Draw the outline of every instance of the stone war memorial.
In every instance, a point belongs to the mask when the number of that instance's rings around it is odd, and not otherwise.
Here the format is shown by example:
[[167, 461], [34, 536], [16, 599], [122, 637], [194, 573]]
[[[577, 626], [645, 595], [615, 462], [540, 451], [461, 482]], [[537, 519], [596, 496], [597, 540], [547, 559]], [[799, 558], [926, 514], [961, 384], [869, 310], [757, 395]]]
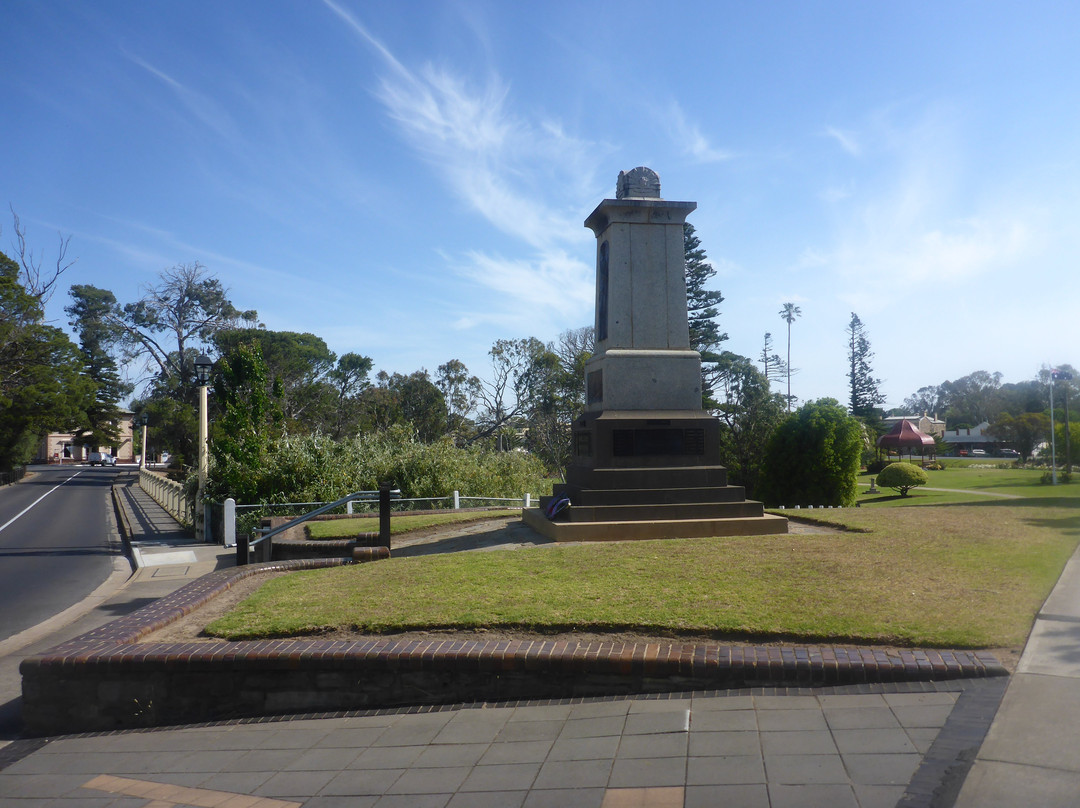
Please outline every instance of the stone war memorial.
[[[690, 347], [684, 261], [684, 222], [697, 203], [662, 200], [658, 175], [649, 168], [639, 167], [619, 175], [615, 199], [604, 199], [584, 222], [596, 235], [595, 352], [585, 366], [587, 408], [572, 426], [572, 458], [564, 483], [554, 486], [552, 497], [541, 497], [541, 507], [523, 512], [524, 523], [556, 541], [587, 541], [676, 538], [787, 533], [787, 519], [764, 513], [762, 503], [746, 499], [743, 487], [728, 485], [726, 469], [719, 463], [719, 420], [702, 409], [700, 354]], [[549, 518], [549, 505], [567, 498], [570, 506]]]

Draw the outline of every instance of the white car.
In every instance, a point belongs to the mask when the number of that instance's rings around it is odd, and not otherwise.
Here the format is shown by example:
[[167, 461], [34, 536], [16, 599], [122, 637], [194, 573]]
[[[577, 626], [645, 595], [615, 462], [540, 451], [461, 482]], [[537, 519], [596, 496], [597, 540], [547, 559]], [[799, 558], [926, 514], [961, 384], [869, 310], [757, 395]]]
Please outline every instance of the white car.
[[104, 466], [116, 466], [116, 458], [110, 454], [97, 452], [91, 452], [89, 456], [88, 461], [91, 466], [99, 465]]

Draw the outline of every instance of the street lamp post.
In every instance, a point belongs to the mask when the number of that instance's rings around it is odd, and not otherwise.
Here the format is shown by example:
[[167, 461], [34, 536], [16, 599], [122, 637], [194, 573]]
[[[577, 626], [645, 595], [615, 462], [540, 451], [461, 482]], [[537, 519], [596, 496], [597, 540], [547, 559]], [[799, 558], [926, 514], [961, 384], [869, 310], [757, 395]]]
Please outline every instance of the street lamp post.
[[149, 417], [148, 413], [144, 410], [138, 417], [137, 423], [141, 426], [142, 434], [141, 438], [142, 444], [142, 449], [140, 457], [140, 468], [149, 468], [146, 457], [147, 447], [147, 433]]
[[210, 377], [212, 362], [206, 355], [200, 354], [195, 360], [194, 364], [199, 388], [199, 434], [198, 457], [198, 485], [195, 508], [196, 538], [200, 541], [205, 540], [205, 517], [203, 511], [203, 505], [208, 469], [208, 420], [207, 387]]

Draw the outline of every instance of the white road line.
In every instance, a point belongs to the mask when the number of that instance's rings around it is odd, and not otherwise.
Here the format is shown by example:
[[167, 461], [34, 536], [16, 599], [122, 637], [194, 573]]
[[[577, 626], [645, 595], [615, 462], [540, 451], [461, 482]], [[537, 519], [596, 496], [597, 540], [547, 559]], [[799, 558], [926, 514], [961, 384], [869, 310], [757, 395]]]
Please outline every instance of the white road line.
[[69, 481], [80, 475], [83, 471], [79, 471], [56, 486], [48, 491], [7, 522], [0, 526], [0, 532], [15, 522], [15, 521], [28, 512], [45, 498]]

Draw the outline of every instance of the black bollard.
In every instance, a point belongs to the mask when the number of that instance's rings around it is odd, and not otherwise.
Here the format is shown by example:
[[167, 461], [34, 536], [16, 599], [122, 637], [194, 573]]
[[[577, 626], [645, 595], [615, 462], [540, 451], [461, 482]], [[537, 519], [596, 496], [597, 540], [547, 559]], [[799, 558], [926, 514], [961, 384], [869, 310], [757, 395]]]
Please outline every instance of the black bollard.
[[243, 566], [249, 564], [249, 538], [247, 534], [237, 535], [236, 550], [236, 566]]
[[392, 484], [388, 482], [379, 482], [379, 534], [380, 544], [389, 550], [391, 545], [390, 530], [390, 499]]

